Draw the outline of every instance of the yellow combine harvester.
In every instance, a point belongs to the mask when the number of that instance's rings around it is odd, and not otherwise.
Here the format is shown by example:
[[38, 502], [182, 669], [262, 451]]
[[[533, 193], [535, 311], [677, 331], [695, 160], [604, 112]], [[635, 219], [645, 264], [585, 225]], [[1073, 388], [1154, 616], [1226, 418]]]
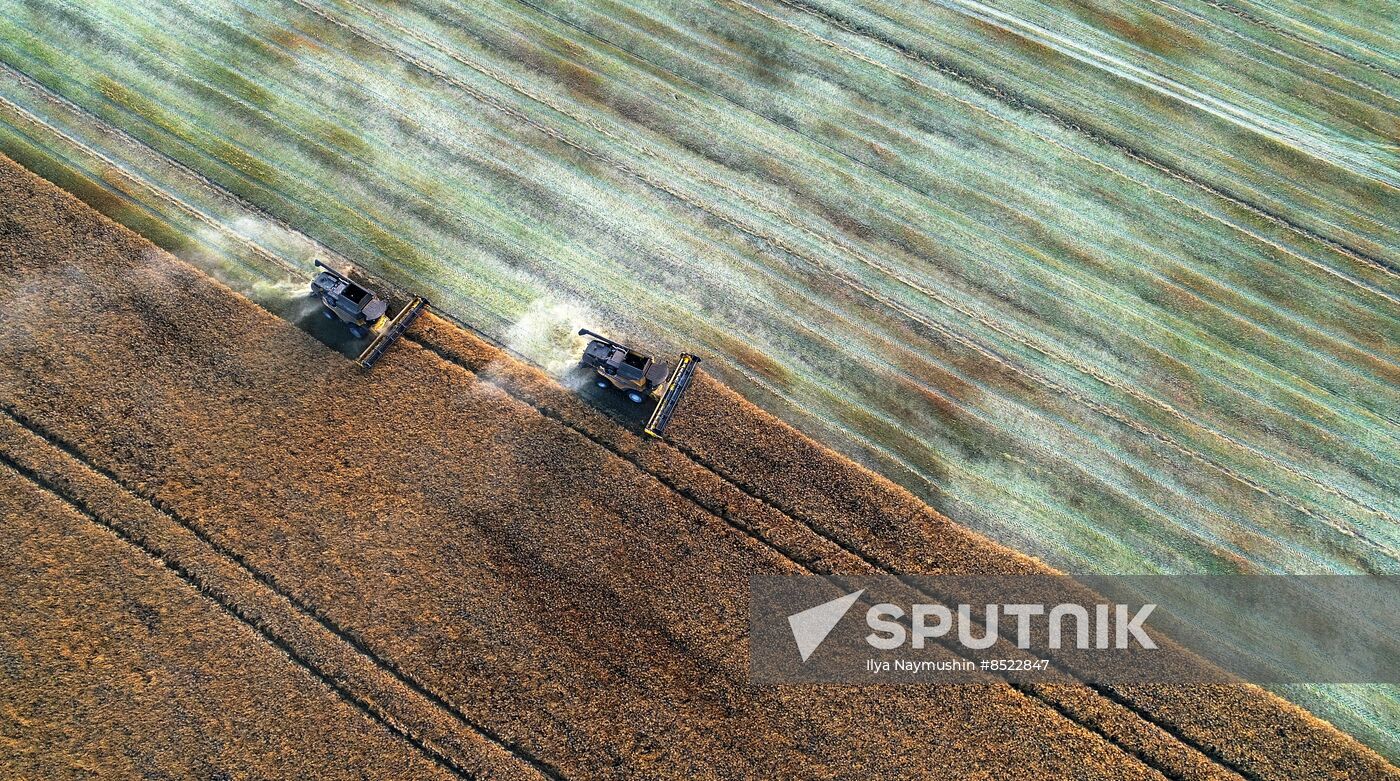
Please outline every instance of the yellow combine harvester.
[[581, 364], [596, 371], [598, 386], [602, 388], [612, 387], [624, 392], [632, 402], [640, 404], [650, 397], [655, 397], [658, 402], [644, 429], [646, 434], [660, 438], [678, 404], [688, 387], [699, 359], [692, 354], [682, 354], [674, 368], [587, 329], [580, 329], [579, 335], [592, 337], [581, 358]]
[[338, 320], [345, 324], [355, 339], [373, 338], [354, 360], [363, 369], [370, 369], [387, 349], [409, 326], [428, 304], [422, 296], [414, 296], [392, 318], [387, 315], [389, 302], [368, 288], [317, 259], [315, 266], [321, 270], [311, 282], [311, 292], [320, 298], [326, 319]]

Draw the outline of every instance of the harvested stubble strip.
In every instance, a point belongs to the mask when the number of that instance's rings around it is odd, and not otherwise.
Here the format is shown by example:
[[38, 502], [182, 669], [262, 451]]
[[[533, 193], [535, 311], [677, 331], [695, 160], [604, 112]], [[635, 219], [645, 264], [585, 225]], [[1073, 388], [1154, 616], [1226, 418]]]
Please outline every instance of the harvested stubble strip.
[[5, 727], [0, 735], [0, 776], [17, 779], [116, 778], [192, 778], [449, 779], [453, 776], [334, 694], [291, 660], [167, 569], [8, 466], [0, 465], [0, 624], [0, 686]]
[[[504, 357], [471, 365], [524, 399], [508, 379], [519, 374], [540, 395], [527, 405], [442, 357], [433, 322], [420, 328], [422, 350], [407, 341], [367, 376], [308, 338], [16, 169], [0, 178], [10, 210], [0, 223], [0, 270], [11, 283], [8, 305], [26, 315], [0, 323], [3, 398], [135, 490], [208, 527], [213, 536], [457, 707], [571, 777], [756, 777], [894, 774], [954, 778], [1161, 777], [1045, 705], [1000, 686], [882, 690], [877, 698], [822, 688], [747, 689], [741, 651], [748, 573], [794, 571], [795, 565], [768, 544], [735, 532], [733, 523], [748, 523], [787, 550], [850, 564], [850, 554], [665, 447], [640, 442], [597, 415], [579, 412], [557, 386]], [[727, 512], [727, 521], [667, 489], [659, 479]], [[1306, 767], [1291, 777], [1325, 776]]]

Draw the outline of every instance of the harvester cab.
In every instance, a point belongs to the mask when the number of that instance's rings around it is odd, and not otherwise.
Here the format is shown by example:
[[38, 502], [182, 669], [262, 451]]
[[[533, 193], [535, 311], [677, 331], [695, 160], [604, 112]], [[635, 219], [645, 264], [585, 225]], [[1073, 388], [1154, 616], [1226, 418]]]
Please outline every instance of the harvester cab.
[[427, 306], [427, 300], [420, 296], [399, 296], [396, 301], [403, 305], [390, 317], [391, 299], [376, 292], [367, 284], [318, 260], [314, 264], [319, 270], [311, 283], [311, 293], [320, 300], [325, 318], [343, 323], [348, 328], [352, 341], [337, 349], [346, 350], [352, 349], [356, 364], [365, 369], [370, 368], [396, 339], [400, 336]]
[[344, 274], [317, 260], [315, 264], [320, 270], [311, 283], [312, 293], [318, 295], [324, 308], [324, 316], [328, 319], [337, 319], [346, 324], [354, 338], [363, 338], [387, 312], [388, 302], [372, 291], [354, 281]]
[[601, 388], [611, 387], [623, 392], [632, 403], [640, 404], [651, 398], [656, 398], [657, 404], [644, 429], [647, 434], [660, 438], [690, 382], [699, 359], [692, 354], [682, 354], [674, 367], [587, 329], [581, 329], [578, 335], [592, 337], [581, 358], [581, 365], [594, 371], [596, 385]]

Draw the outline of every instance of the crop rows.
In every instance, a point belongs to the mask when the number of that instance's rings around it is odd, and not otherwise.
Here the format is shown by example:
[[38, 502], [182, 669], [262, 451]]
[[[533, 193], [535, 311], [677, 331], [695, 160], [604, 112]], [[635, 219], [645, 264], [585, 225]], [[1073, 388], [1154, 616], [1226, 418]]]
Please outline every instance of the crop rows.
[[[238, 567], [303, 616], [254, 607], [287, 641], [335, 661], [306, 619], [350, 642], [350, 657], [331, 666], [353, 671], [355, 653], [434, 694], [417, 722], [437, 731], [433, 708], [455, 708], [516, 753], [539, 758], [560, 775], [596, 774], [611, 763], [632, 774], [661, 766], [699, 775], [739, 766], [767, 776], [859, 754], [881, 767], [917, 768], [934, 749], [942, 772], [953, 776], [962, 762], [1040, 776], [1094, 771], [1109, 777], [1218, 777], [1296, 778], [1336, 767], [1384, 778], [1380, 760], [1301, 713], [1250, 689], [1125, 694], [1117, 703], [1076, 686], [1027, 696], [1001, 687], [948, 687], [933, 697], [913, 689], [877, 700], [749, 689], [743, 673], [744, 575], [750, 572], [858, 572], [872, 549], [890, 567], [961, 571], [1034, 565], [950, 524], [895, 487], [826, 452], [710, 381], [702, 380], [676, 435], [690, 456], [667, 446], [647, 447], [544, 377], [443, 322], [431, 318], [372, 375], [361, 375], [313, 341], [109, 225], [65, 213], [72, 205], [13, 180], [5, 188], [13, 209], [0, 264], [9, 280], [5, 398], [21, 424], [133, 492], [177, 525], [227, 560], [200, 567]], [[717, 404], [757, 436], [737, 445], [709, 413]], [[91, 503], [121, 519], [153, 514], [100, 495]], [[155, 545], [207, 563], [210, 551], [156, 535]], [[397, 701], [391, 680], [370, 698], [388, 711], [419, 706]], [[1250, 725], [1257, 718], [1288, 725], [1282, 744]], [[1018, 735], [1016, 747], [968, 739], [1009, 729]], [[345, 447], [347, 429], [376, 446], [368, 453]], [[256, 596], [224, 589], [239, 604], [266, 605]], [[804, 474], [826, 490], [793, 490]], [[354, 674], [346, 695], [364, 687], [365, 675]], [[1054, 756], [1076, 757], [1073, 767], [1057, 767]]]
[[[958, 521], [1065, 568], [1107, 571], [1394, 571], [1397, 547], [1397, 334], [1394, 62], [1361, 8], [1322, 30], [1306, 9], [1237, 3], [949, 3], [721, 2], [700, 8], [664, 2], [490, 2], [468, 9], [430, 0], [381, 6], [356, 0], [136, 4], [14, 1], [0, 23], [0, 147], [177, 251], [249, 289], [327, 249], [427, 295], [446, 312], [499, 338], [537, 300], [581, 301], [606, 326], [658, 346], [692, 349], [744, 395], [904, 485]], [[1327, 714], [1374, 740], [1388, 740], [1345, 702]], [[248, 241], [280, 262], [248, 255]]]
[[[11, 777], [72, 777], [76, 774], [137, 775], [163, 772], [179, 776], [238, 771], [356, 779], [367, 769], [386, 777], [449, 778], [379, 725], [360, 717], [320, 686], [321, 680], [279, 659], [279, 652], [234, 622], [187, 585], [119, 541], [129, 539], [73, 504], [57, 500], [52, 490], [11, 459], [13, 441], [6, 430], [6, 453], [0, 456], [0, 544], [8, 553], [1, 575], [8, 592], [0, 637], [13, 664], [5, 675], [8, 715], [24, 728], [9, 732], [0, 766]], [[120, 752], [93, 752], [93, 740], [117, 722], [143, 736]], [[283, 750], [262, 756], [249, 735], [275, 735]]]

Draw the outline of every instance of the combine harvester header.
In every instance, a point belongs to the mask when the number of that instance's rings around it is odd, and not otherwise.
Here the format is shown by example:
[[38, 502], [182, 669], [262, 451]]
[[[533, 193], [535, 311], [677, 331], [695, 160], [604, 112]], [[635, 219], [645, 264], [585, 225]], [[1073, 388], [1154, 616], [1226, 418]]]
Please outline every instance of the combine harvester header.
[[677, 364], [670, 374], [661, 392], [660, 399], [644, 429], [645, 434], [660, 438], [664, 429], [669, 422], [681, 398], [687, 390], [699, 360], [696, 356], [687, 353], [681, 355]]
[[356, 364], [363, 369], [369, 370], [388, 348], [412, 323], [427, 306], [427, 301], [424, 297], [415, 295], [384, 328], [355, 360]]

